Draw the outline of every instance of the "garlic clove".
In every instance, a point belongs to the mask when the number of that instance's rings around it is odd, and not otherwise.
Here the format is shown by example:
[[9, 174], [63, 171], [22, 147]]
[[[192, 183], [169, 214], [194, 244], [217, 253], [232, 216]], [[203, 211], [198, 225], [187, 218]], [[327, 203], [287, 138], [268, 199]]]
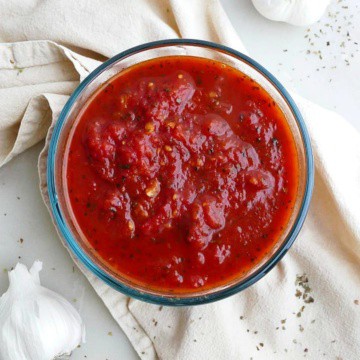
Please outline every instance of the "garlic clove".
[[31, 268], [30, 268], [29, 272], [32, 276], [35, 282], [39, 285], [40, 285], [40, 281], [39, 274], [42, 269], [42, 262], [40, 261], [35, 261]]
[[9, 273], [10, 286], [8, 290], [0, 299], [0, 359], [17, 360], [21, 359], [34, 360], [51, 360], [59, 356], [71, 353], [84, 339], [85, 333], [82, 321], [78, 313], [68, 301], [56, 293], [40, 285], [39, 273], [42, 268], [42, 263], [37, 260], [29, 271], [23, 264], [17, 264], [14, 270]]
[[293, 25], [302, 26], [308, 26], [318, 21], [324, 13], [331, 0], [252, 0], [254, 6], [260, 14], [271, 20], [286, 22]]

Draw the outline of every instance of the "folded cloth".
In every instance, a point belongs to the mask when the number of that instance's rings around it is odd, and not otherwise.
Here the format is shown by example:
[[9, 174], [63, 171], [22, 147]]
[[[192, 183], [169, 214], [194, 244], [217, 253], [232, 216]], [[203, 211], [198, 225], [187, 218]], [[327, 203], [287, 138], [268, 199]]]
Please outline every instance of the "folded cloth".
[[[306, 222], [295, 244], [283, 260], [261, 281], [244, 291], [225, 300], [202, 306], [178, 308], [156, 306], [129, 298], [111, 289], [74, 259], [125, 333], [142, 359], [252, 359], [302, 358], [359, 359], [360, 348], [360, 136], [344, 119], [305, 100], [294, 94], [309, 130], [313, 146], [316, 167], [314, 196]], [[149, 41], [176, 37], [197, 38], [219, 42], [245, 52], [242, 44], [217, 0], [113, 0], [101, 1], [12, 0], [0, 2], [0, 101], [0, 166], [44, 138], [50, 126], [45, 147], [40, 156], [39, 167], [42, 194], [47, 205], [48, 201], [45, 175], [47, 150], [52, 127], [68, 97], [80, 81], [103, 60], [129, 47]]]

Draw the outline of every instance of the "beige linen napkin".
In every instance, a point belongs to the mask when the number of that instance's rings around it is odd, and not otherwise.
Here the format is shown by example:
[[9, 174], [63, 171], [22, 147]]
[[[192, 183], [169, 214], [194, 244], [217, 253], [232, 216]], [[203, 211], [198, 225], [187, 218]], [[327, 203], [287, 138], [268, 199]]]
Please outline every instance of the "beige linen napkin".
[[[222, 301], [204, 306], [181, 308], [160, 307], [131, 299], [111, 289], [78, 264], [115, 319], [127, 335], [142, 359], [284, 359], [358, 359], [360, 352], [360, 136], [343, 118], [294, 95], [306, 121], [312, 140], [316, 166], [314, 195], [307, 220], [295, 244], [286, 256], [264, 279], [245, 291]], [[153, 40], [178, 37], [198, 38], [220, 42], [244, 52], [243, 46], [217, 0], [172, 0], [78, 1], [0, 0], [0, 63], [0, 165], [41, 140], [46, 134], [48, 127], [55, 122], [65, 102], [80, 80], [106, 58], [134, 45]], [[45, 169], [47, 142], [39, 160], [42, 193], [47, 204]]]

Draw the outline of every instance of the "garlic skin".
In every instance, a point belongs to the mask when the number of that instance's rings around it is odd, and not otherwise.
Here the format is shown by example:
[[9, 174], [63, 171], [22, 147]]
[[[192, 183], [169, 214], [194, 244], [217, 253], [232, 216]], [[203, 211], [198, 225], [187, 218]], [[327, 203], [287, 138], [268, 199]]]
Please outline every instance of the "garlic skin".
[[286, 22], [293, 25], [300, 26], [308, 26], [318, 21], [324, 13], [331, 0], [252, 0], [253, 4], [259, 13], [270, 20]]
[[25, 265], [17, 264], [14, 270], [9, 273], [10, 286], [8, 290], [0, 299], [0, 359], [5, 360], [50, 360], [63, 355], [68, 355], [84, 340], [85, 334], [83, 323], [78, 313], [68, 301], [53, 291], [41, 286], [39, 276], [42, 266], [41, 261], [35, 261], [29, 272]]

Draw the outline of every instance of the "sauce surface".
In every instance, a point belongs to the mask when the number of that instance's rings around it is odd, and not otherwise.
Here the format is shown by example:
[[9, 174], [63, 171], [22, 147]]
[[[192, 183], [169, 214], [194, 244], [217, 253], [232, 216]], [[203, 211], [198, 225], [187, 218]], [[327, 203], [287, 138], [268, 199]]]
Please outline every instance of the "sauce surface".
[[290, 217], [295, 200], [298, 183], [298, 164], [294, 140], [281, 110], [264, 89], [240, 71], [216, 61], [188, 56], [173, 56], [143, 62], [122, 72], [96, 91], [78, 117], [68, 141], [66, 163], [66, 179], [69, 201], [77, 224], [99, 258], [114, 271], [136, 283], [153, 289], [178, 292], [191, 291], [218, 286], [240, 276], [259, 263], [274, 246]]

